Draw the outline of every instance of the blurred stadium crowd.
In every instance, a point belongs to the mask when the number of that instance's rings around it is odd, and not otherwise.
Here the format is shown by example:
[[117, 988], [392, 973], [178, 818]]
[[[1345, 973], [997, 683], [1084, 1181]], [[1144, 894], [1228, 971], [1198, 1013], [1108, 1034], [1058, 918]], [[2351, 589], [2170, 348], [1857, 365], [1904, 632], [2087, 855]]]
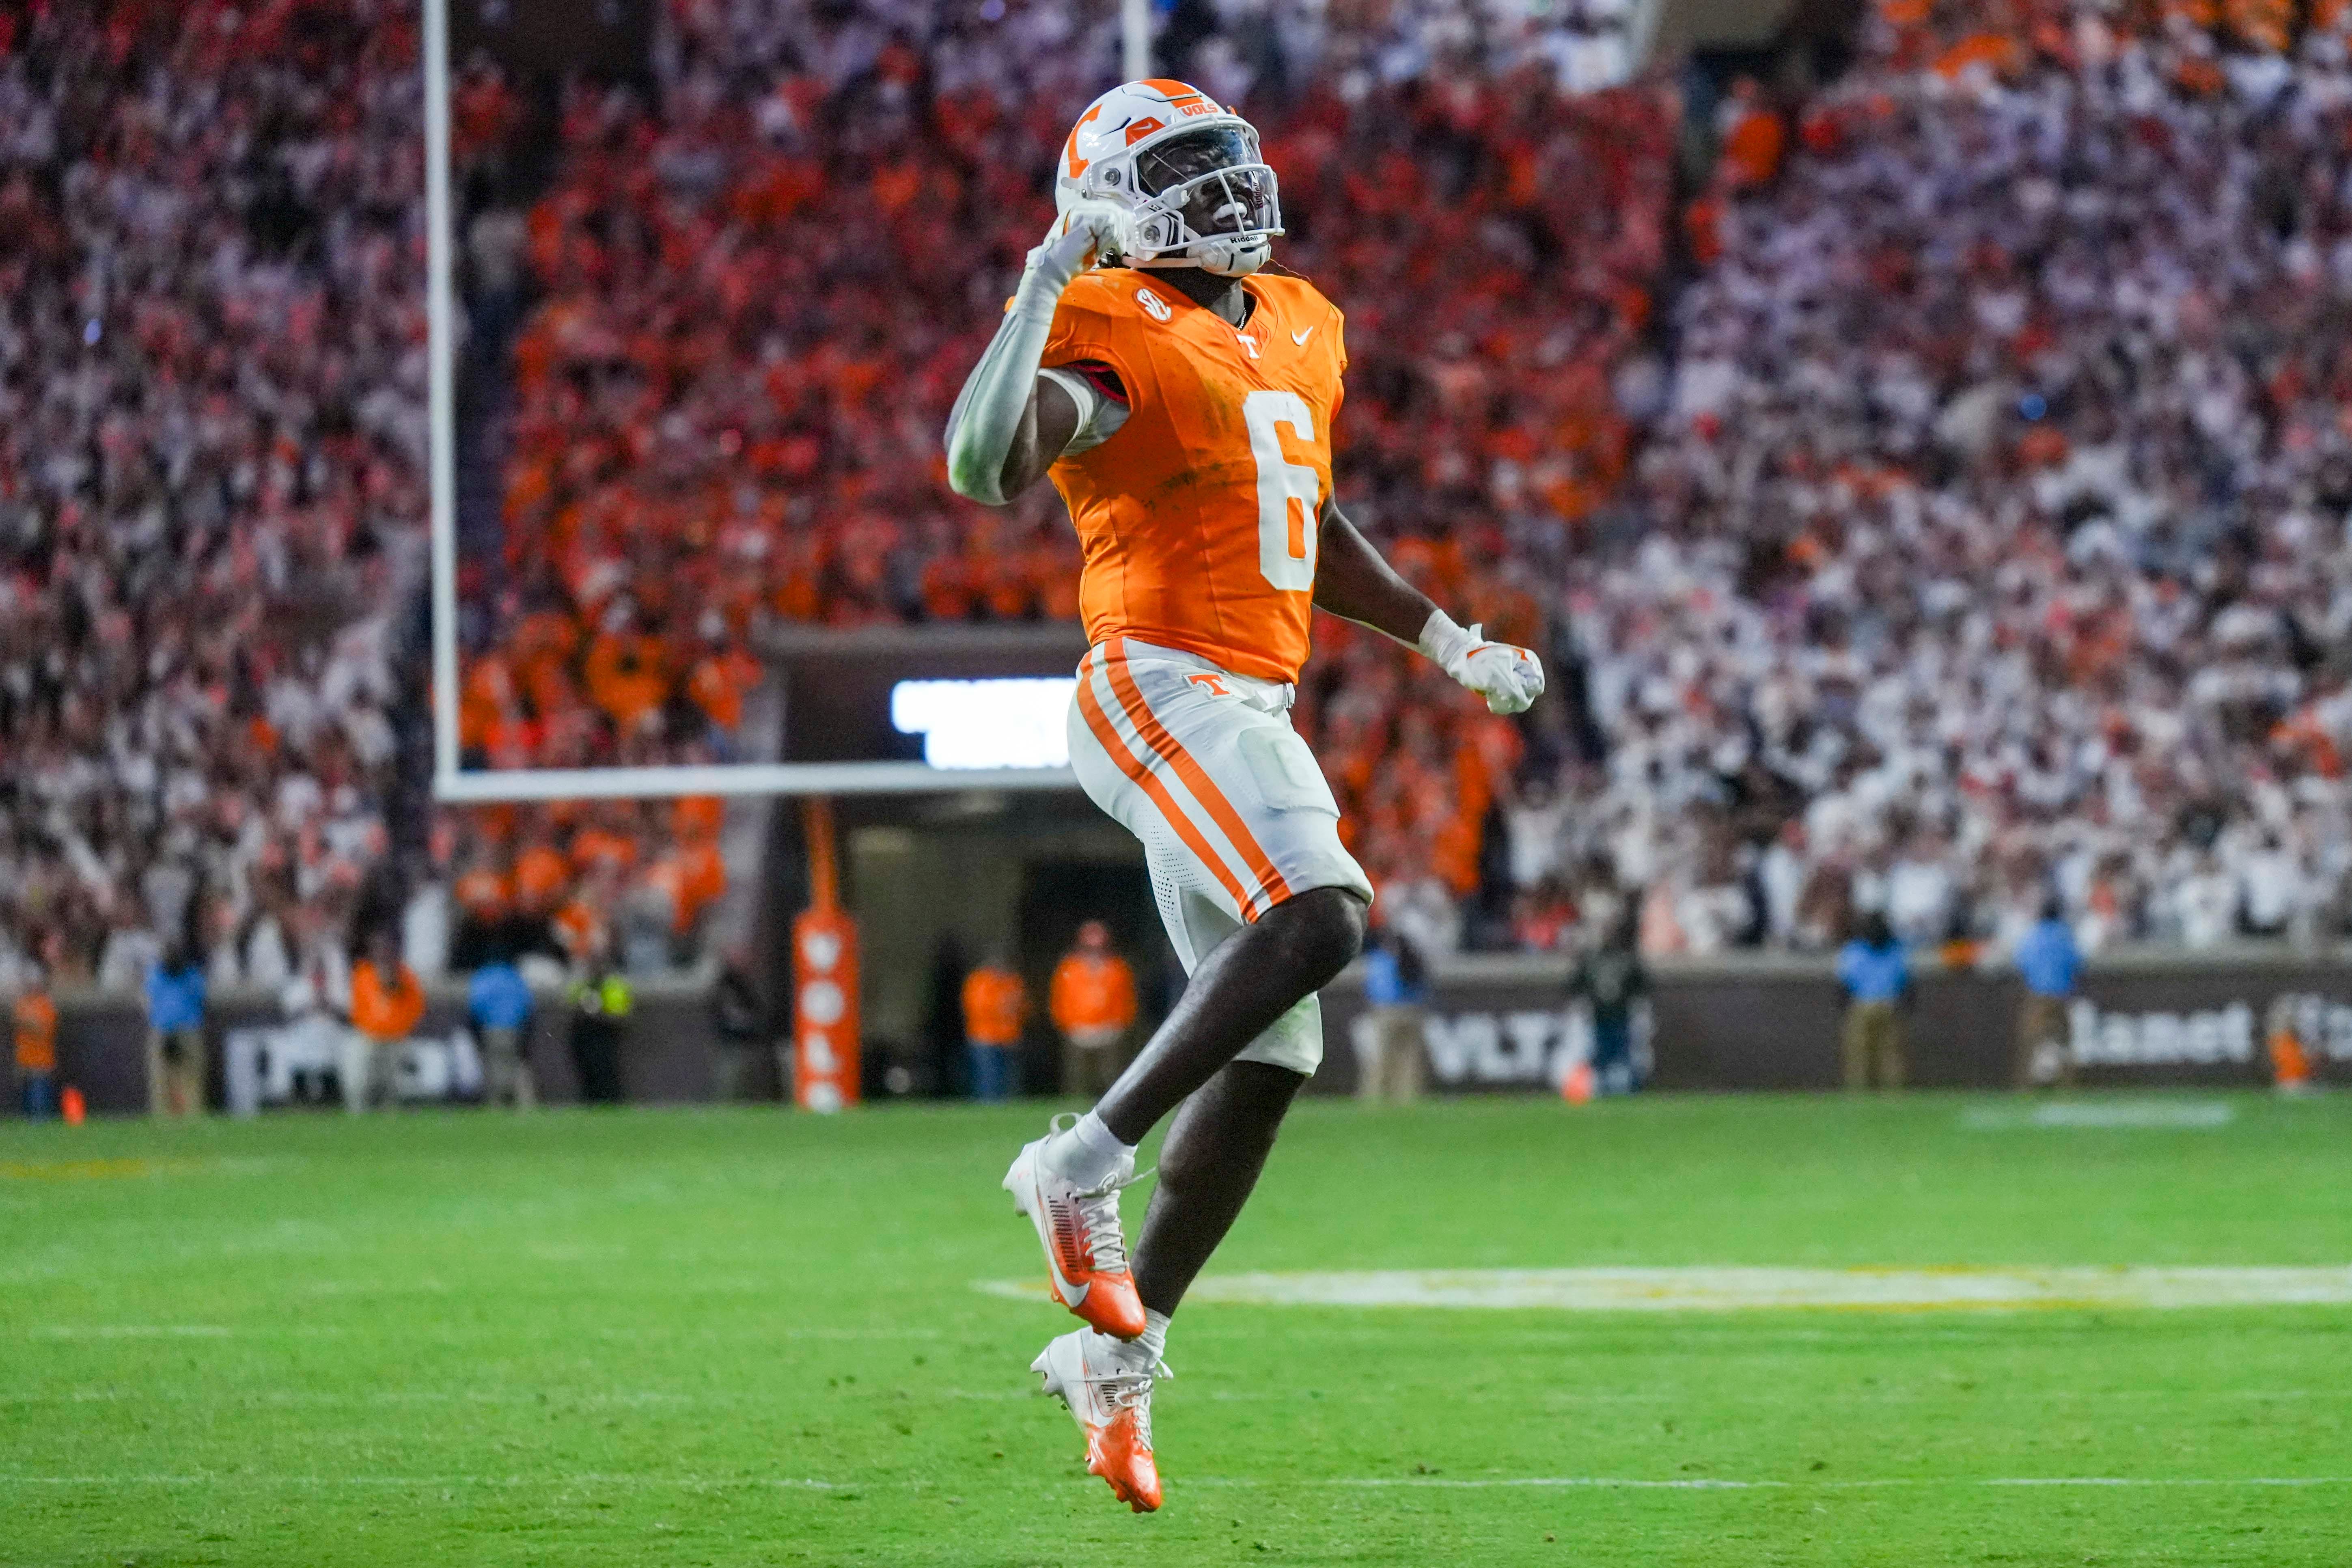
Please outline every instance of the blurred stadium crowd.
[[278, 0], [260, 6], [65, 4], [0, 13], [0, 990], [35, 971], [128, 989], [165, 952], [196, 955], [215, 984], [272, 986], [344, 974], [357, 925], [397, 921], [418, 968], [437, 972], [470, 920], [555, 949], [623, 940], [637, 905], [688, 927], [722, 885], [712, 804], [495, 812], [445, 818], [418, 835], [422, 876], [400, 875], [391, 850], [400, 808], [424, 816], [416, 782], [401, 778], [402, 729], [422, 724], [412, 610], [422, 571], [425, 449], [420, 103], [414, 6], [374, 0]]
[[52, 5], [0, 9], [0, 984], [34, 960], [58, 973], [130, 987], [168, 943], [217, 949], [228, 974], [289, 978], [320, 943], [339, 944], [370, 868], [383, 859], [397, 740], [396, 609], [413, 582], [424, 514], [423, 314], [415, 219], [422, 174], [414, 7], [399, 4], [233, 5], [202, 0], [184, 5]]
[[[1693, 160], [1675, 84], [1622, 76], [1624, 7], [1444, 4], [1176, 7], [1162, 45], [1262, 124], [1291, 230], [1279, 254], [1348, 310], [1351, 367], [1339, 498], [1399, 564], [1462, 617], [1549, 653], [1559, 692], [1524, 723], [1495, 720], [1398, 648], [1326, 619], [1299, 702], [1391, 923], [1426, 946], [1556, 946], [1634, 916], [1652, 953], [1829, 945], [1870, 909], [1916, 942], [2005, 939], [2055, 889], [2090, 942], [2344, 931], [2352, 848], [2342, 757], [2352, 745], [2352, 87], [2342, 5], [2187, 0], [1885, 0], [1865, 16], [1850, 69], [1793, 98], [1738, 83]], [[163, 6], [62, 4], [0, 16], [0, 962], [122, 980], [168, 941], [198, 942], [231, 980], [291, 973], [362, 905], [402, 811], [401, 738], [417, 720], [410, 611], [424, 517], [417, 85], [409, 8], [366, 0]], [[455, 87], [458, 156], [485, 178], [466, 233], [474, 329], [508, 345], [491, 488], [499, 544], [467, 563], [476, 614], [460, 730], [476, 760], [506, 766], [731, 757], [760, 624], [1063, 618], [1074, 608], [1075, 543], [1049, 497], [991, 514], [948, 493], [937, 450], [948, 405], [1050, 211], [1043, 171], [1116, 50], [1108, 10], [1056, 4], [672, 2], [645, 79], [570, 87], [548, 113], [475, 61]], [[442, 931], [526, 913], [574, 940], [642, 905], [680, 956], [725, 878], [711, 803], [450, 815], [416, 836]]]
[[2185, 942], [2346, 929], [2352, 842], [2342, 757], [2352, 743], [2352, 91], [2340, 6], [2319, 6], [2298, 41], [2266, 5], [1925, 5], [1890, 0], [1866, 24], [1857, 67], [1798, 107], [1784, 165], [1728, 156], [1688, 217], [1704, 269], [1680, 299], [1668, 402], [1647, 421], [1613, 548], [1577, 555], [1566, 598], [1609, 756], [1568, 790], [1570, 833], [1613, 858], [1617, 884], [1646, 888], [1645, 946], [1704, 952], [1740, 940], [1821, 947], [1860, 909], [1882, 909], [1906, 941], [2015, 937], [2054, 884], [2089, 945], [2126, 937]]

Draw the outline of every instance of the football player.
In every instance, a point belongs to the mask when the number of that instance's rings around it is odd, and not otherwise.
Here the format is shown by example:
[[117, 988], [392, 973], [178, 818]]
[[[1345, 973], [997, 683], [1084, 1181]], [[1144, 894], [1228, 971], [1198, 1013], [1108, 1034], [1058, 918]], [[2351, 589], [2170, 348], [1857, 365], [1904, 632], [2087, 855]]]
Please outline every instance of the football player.
[[[1066, 140], [1055, 175], [1056, 222], [1028, 261], [1001, 328], [961, 391], [946, 436], [951, 483], [963, 496], [999, 506], [1050, 476], [1082, 536], [1081, 607], [1090, 642], [1068, 722], [1073, 768], [1090, 798], [1141, 840], [1165, 929], [1192, 978], [1177, 1007], [1092, 1110], [1022, 1149], [1003, 1183], [1040, 1237], [1053, 1295], [1088, 1325], [1053, 1341], [1033, 1364], [1085, 1430], [1088, 1467], [1139, 1512], [1160, 1504], [1149, 1415], [1170, 1317], [1248, 1197], [1293, 1098], [1323, 1054], [1317, 992], [1359, 952], [1372, 888], [1338, 837], [1339, 809], [1319, 766], [1287, 719], [1316, 606], [1370, 626], [1425, 654], [1500, 713], [1522, 712], [1544, 689], [1536, 656], [1463, 627], [1389, 567], [1333, 502], [1331, 437], [1347, 363], [1341, 312], [1303, 279], [1265, 271], [1282, 226], [1276, 177], [1249, 123], [1183, 82], [1156, 79], [1121, 85], [1089, 105]], [[1131, 1263], [1118, 1214], [1140, 1139], [1174, 1111]]]

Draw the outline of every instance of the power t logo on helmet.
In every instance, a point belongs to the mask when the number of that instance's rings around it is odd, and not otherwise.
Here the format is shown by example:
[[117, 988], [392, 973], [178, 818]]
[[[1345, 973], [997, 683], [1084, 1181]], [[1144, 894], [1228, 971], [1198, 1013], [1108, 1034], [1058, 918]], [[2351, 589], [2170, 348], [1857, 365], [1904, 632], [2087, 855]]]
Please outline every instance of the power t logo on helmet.
[[1245, 121], [1184, 82], [1155, 79], [1124, 84], [1101, 96], [1079, 117], [1065, 145], [1055, 184], [1057, 211], [1066, 215], [1080, 202], [1106, 202], [1128, 214], [1135, 249], [1122, 257], [1126, 266], [1139, 268], [1193, 267], [1222, 277], [1246, 278], [1270, 258], [1272, 239], [1283, 233], [1275, 172], [1260, 159], [1258, 132]]
[[[1027, 259], [1001, 325], [966, 380], [945, 433], [950, 480], [960, 495], [1002, 506], [1050, 478], [1083, 546], [1077, 603], [1089, 642], [1066, 723], [1072, 773], [1092, 800], [1139, 840], [1165, 931], [1192, 980], [1182, 1001], [1093, 1109], [1021, 1149], [1003, 1181], [1041, 1247], [1050, 1295], [1086, 1324], [1055, 1339], [1031, 1365], [1082, 1428], [1088, 1468], [1138, 1511], [1163, 1501], [1150, 1419], [1171, 1314], [1249, 1195], [1293, 1097], [1322, 1060], [1319, 992], [1360, 950], [1373, 885], [1343, 842], [1337, 800], [1289, 713], [1318, 608], [1415, 647], [1500, 713], [1522, 712], [1544, 689], [1537, 657], [1460, 626], [1383, 562], [1334, 500], [1333, 437], [1348, 362], [1344, 315], [1308, 279], [1267, 265], [1282, 224], [1275, 178], [1249, 123], [1184, 83], [1155, 79], [1121, 85], [1085, 109], [1053, 161], [1056, 218]], [[1177, 1105], [1139, 1244], [1128, 1248], [1120, 1206], [1139, 1143]]]

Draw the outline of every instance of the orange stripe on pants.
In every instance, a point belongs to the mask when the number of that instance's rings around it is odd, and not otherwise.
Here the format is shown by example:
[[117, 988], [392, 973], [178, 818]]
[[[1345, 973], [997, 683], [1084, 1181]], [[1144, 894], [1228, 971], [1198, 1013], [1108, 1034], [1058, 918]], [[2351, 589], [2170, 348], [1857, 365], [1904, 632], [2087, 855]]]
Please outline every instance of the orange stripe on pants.
[[1256, 880], [1262, 907], [1253, 912], [1250, 900], [1244, 900], [1244, 918], [1254, 921], [1256, 915], [1290, 897], [1290, 889], [1241, 816], [1212, 780], [1152, 713], [1128, 666], [1122, 637], [1107, 645], [1106, 666], [1115, 694], [1146, 745], [1174, 769], [1213, 819], [1244, 858]]
[[1214, 874], [1248, 921], [1250, 902], [1239, 882], [1190, 818], [1184, 815], [1165, 786], [1131, 751], [1117, 732], [1092, 690], [1090, 672], [1082, 665], [1076, 694], [1082, 714], [1099, 744], [1126, 774], [1147, 793], [1171, 827], [1202, 863]]

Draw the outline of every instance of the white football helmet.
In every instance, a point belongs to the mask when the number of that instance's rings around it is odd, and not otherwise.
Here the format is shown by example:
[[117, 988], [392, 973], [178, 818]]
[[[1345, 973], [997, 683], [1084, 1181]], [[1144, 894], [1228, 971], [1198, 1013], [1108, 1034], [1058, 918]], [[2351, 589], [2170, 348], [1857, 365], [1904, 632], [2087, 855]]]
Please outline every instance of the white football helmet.
[[1072, 129], [1057, 168], [1055, 189], [1057, 210], [1066, 213], [1079, 200], [1108, 201], [1132, 215], [1137, 249], [1123, 260], [1137, 268], [1197, 267], [1217, 275], [1238, 278], [1255, 273], [1271, 258], [1271, 238], [1283, 234], [1275, 172], [1260, 159], [1258, 132], [1244, 120], [1185, 83], [1164, 78], [1126, 82], [1095, 100]]

